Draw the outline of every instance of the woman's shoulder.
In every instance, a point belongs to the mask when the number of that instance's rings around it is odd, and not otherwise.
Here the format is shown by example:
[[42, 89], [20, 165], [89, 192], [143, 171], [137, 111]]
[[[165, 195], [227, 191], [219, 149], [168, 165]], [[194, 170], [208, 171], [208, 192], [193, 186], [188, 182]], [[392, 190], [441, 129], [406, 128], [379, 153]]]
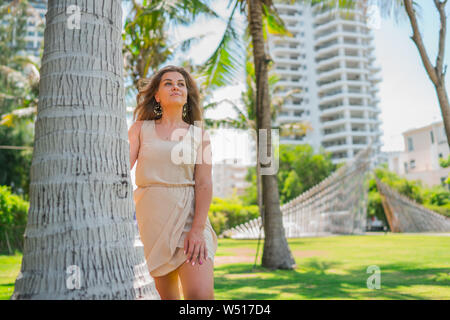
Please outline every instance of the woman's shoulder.
[[139, 128], [144, 124], [145, 120], [138, 120], [133, 123], [132, 124], [130, 128], [131, 129], [137, 128], [141, 129]]
[[132, 124], [129, 129], [129, 135], [131, 135], [135, 136], [139, 135], [141, 129], [144, 124], [145, 123], [152, 120], [138, 120], [133, 123]]

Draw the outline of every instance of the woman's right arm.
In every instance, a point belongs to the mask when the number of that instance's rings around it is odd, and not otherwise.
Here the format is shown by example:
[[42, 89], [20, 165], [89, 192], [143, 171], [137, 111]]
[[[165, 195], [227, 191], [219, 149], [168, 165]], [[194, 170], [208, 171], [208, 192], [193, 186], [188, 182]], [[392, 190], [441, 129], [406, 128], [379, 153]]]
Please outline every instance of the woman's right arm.
[[143, 121], [137, 121], [133, 123], [129, 129], [128, 133], [128, 137], [130, 146], [130, 170], [132, 170], [138, 156], [140, 145], [140, 139], [139, 139], [141, 127], [143, 123]]

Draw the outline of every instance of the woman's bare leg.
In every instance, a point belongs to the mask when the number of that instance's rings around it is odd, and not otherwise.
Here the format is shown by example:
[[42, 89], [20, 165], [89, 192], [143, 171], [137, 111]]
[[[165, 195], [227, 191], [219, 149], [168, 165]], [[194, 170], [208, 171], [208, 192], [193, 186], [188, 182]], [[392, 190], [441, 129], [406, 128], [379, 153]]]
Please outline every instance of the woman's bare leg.
[[154, 277], [155, 283], [156, 288], [159, 293], [162, 300], [180, 300], [180, 295], [178, 279], [178, 272], [179, 271], [175, 270], [170, 273], [166, 275], [158, 277]]
[[199, 265], [197, 261], [193, 267], [191, 263], [185, 263], [178, 268], [178, 274], [180, 278], [181, 283], [184, 297], [185, 300], [214, 300], [214, 277], [213, 272], [214, 266], [212, 260], [208, 258], [205, 262], [204, 260], [202, 265]]

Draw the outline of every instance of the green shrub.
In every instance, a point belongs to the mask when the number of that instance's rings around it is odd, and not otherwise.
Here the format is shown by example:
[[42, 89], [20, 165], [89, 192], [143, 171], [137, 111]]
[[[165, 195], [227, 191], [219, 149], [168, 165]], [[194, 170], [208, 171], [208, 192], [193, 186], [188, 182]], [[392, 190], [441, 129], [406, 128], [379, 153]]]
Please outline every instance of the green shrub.
[[230, 198], [223, 198], [214, 197], [210, 206], [209, 215], [209, 219], [217, 235], [219, 235], [224, 231], [258, 217], [259, 215], [259, 210], [257, 205], [244, 205], [238, 197], [234, 196]]
[[27, 220], [27, 215], [29, 208], [29, 203], [20, 196], [16, 195], [11, 192], [11, 187], [7, 186], [0, 186], [0, 252], [9, 252], [11, 247], [12, 251], [16, 250], [23, 251], [23, 235], [25, 231]]
[[448, 217], [450, 218], [450, 204], [448, 204], [441, 206], [430, 204], [424, 204], [425, 207], [435, 212]]
[[227, 221], [227, 217], [225, 213], [220, 211], [210, 211], [209, 213], [209, 217], [211, 224], [217, 235], [219, 235], [225, 230], [226, 230]]

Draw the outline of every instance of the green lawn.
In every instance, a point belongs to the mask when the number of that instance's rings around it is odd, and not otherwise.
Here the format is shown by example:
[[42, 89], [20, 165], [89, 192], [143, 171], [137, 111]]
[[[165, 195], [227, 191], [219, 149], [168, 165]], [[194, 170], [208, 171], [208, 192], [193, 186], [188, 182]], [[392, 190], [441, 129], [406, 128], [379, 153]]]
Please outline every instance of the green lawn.
[[[450, 300], [450, 237], [442, 236], [389, 234], [377, 236], [343, 236], [316, 238], [288, 239], [289, 245], [297, 263], [296, 270], [289, 271], [281, 270], [273, 271], [258, 267], [252, 270], [256, 249], [257, 240], [234, 240], [220, 239], [216, 256], [215, 277], [215, 299], [222, 299], [434, 299]], [[10, 256], [0, 255], [0, 299], [9, 299], [13, 291], [14, 282], [20, 268], [21, 255]], [[367, 273], [367, 268], [372, 265], [379, 266], [381, 273], [381, 289], [367, 289], [367, 280], [372, 274]], [[260, 246], [260, 257], [263, 250]]]
[[22, 258], [22, 254], [17, 253], [14, 255], [0, 255], [0, 300], [8, 300], [13, 293], [15, 280], [20, 270], [21, 262]]
[[[215, 299], [385, 299], [450, 299], [450, 237], [441, 236], [389, 234], [388, 235], [358, 236], [340, 236], [334, 237], [290, 239], [288, 241], [297, 264], [296, 270], [290, 271], [280, 270], [272, 271], [259, 267], [252, 272], [257, 240], [220, 240], [217, 254], [218, 260], [223, 259], [228, 264], [217, 264], [215, 270]], [[367, 273], [367, 268], [372, 265], [379, 266], [381, 273], [381, 289], [367, 289], [367, 280], [373, 273]], [[230, 265], [227, 256], [234, 255], [239, 263]]]

